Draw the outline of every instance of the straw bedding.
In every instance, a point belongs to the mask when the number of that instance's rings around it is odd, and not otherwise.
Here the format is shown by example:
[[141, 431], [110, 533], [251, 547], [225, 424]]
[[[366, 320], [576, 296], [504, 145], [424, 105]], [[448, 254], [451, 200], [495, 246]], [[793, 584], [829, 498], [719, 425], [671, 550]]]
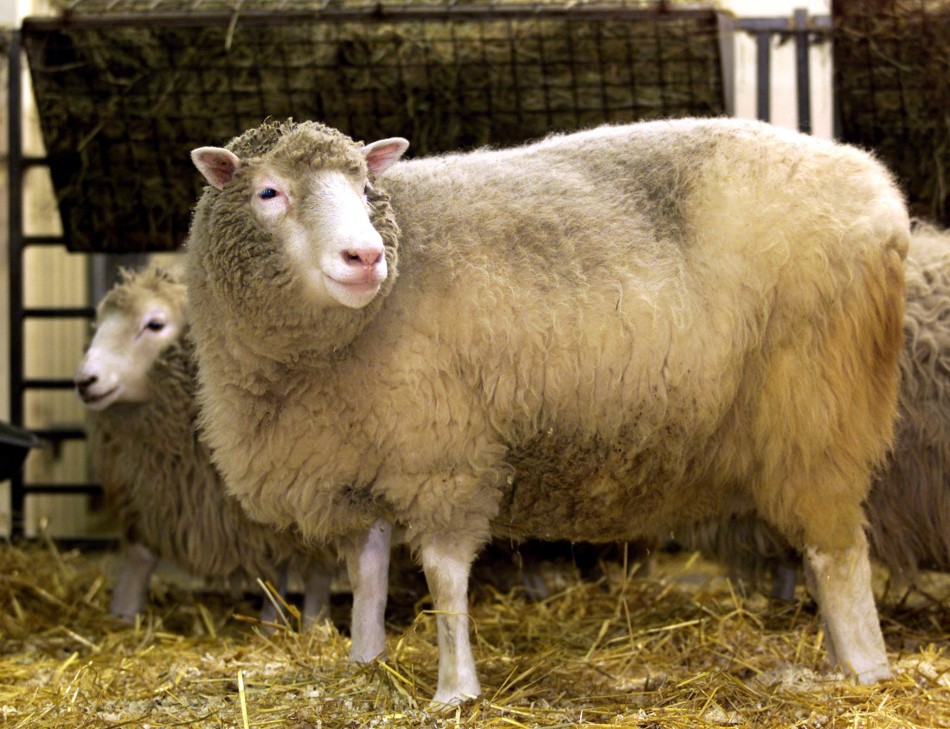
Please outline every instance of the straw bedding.
[[0, 726], [19, 727], [338, 727], [637, 727], [641, 729], [676, 729], [688, 727], [950, 727], [950, 578], [932, 573], [913, 593], [882, 595], [882, 623], [897, 677], [877, 687], [859, 687], [827, 673], [814, 603], [801, 591], [793, 604], [770, 604], [760, 596], [742, 597], [716, 568], [690, 555], [658, 555], [649, 577], [632, 576], [633, 570], [611, 562], [600, 582], [583, 582], [564, 564], [546, 564], [544, 575], [553, 594], [542, 602], [528, 602], [520, 586], [504, 592], [485, 582], [474, 587], [472, 613], [476, 632], [475, 653], [486, 694], [478, 700], [440, 714], [426, 708], [436, 682], [435, 620], [419, 576], [405, 571], [395, 582], [389, 613], [389, 660], [367, 668], [346, 663], [349, 597], [342, 588], [334, 599], [332, 621], [304, 635], [292, 629], [294, 608], [286, 609], [287, 624], [267, 632], [252, 617], [258, 608], [252, 601], [196, 591], [160, 578], [153, 586], [154, 598], [144, 620], [132, 627], [112, 621], [106, 612], [112, 557], [30, 543], [0, 548]]

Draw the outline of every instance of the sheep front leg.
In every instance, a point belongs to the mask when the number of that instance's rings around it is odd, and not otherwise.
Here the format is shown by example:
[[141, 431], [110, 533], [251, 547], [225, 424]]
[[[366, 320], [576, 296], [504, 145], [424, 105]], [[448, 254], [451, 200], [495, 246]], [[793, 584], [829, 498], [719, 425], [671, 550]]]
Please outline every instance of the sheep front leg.
[[467, 592], [470, 569], [478, 547], [472, 542], [444, 536], [422, 538], [420, 550], [423, 568], [432, 597], [436, 614], [439, 652], [439, 666], [437, 691], [433, 700], [433, 704], [454, 704], [479, 695], [481, 691], [470, 643]]
[[805, 573], [808, 584], [818, 604], [826, 633], [826, 645], [831, 662], [863, 684], [870, 684], [891, 677], [883, 638], [871, 587], [871, 574], [867, 542], [861, 531], [858, 538], [849, 548], [832, 551], [823, 551], [811, 546], [805, 549]]
[[353, 596], [351, 628], [351, 641], [350, 661], [368, 663], [385, 655], [386, 647], [385, 624], [385, 610], [388, 593], [388, 575], [392, 526], [384, 520], [378, 520], [365, 535], [358, 539], [346, 540], [341, 546], [341, 551], [345, 559]]
[[122, 551], [122, 559], [116, 580], [110, 605], [110, 614], [126, 622], [132, 622], [143, 610], [146, 603], [151, 576], [159, 560], [148, 548], [141, 544], [132, 542], [125, 545]]

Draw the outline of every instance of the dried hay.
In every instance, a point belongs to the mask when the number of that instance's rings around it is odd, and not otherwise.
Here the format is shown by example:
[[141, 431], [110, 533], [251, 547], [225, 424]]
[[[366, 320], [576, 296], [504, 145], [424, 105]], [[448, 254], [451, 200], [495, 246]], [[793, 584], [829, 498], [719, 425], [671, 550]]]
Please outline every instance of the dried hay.
[[[913, 592], [883, 608], [883, 626], [897, 677], [877, 687], [859, 687], [826, 672], [819, 622], [807, 597], [786, 605], [768, 604], [762, 597], [742, 598], [711, 566], [691, 557], [660, 555], [652, 578], [629, 578], [619, 565], [608, 565], [608, 578], [598, 583], [581, 583], [571, 571], [551, 567], [545, 576], [557, 592], [540, 603], [527, 603], [520, 589], [501, 593], [486, 585], [473, 589], [475, 651], [485, 696], [440, 714], [426, 708], [436, 682], [435, 620], [413, 577], [391, 599], [388, 660], [363, 669], [346, 663], [348, 640], [328, 622], [304, 636], [284, 626], [266, 635], [253, 622], [254, 606], [160, 584], [145, 621], [126, 627], [107, 617], [104, 561], [95, 555], [30, 544], [0, 547], [0, 594], [3, 634], [0, 663], [0, 724], [11, 727], [298, 727], [524, 727], [623, 726], [653, 729], [736, 726], [775, 727], [950, 727], [950, 581], [935, 575], [928, 591]], [[348, 595], [333, 604], [334, 621], [345, 626]]]
[[[63, 19], [32, 18], [23, 22], [23, 37], [68, 247], [72, 250], [120, 252], [174, 250], [183, 242], [201, 183], [187, 156], [196, 145], [220, 144], [269, 118], [318, 119], [363, 140], [399, 135], [409, 138], [416, 156], [489, 144], [501, 146], [602, 123], [675, 116], [724, 114], [718, 14], [710, 9], [645, 9], [635, 4], [541, 3], [537, 5], [429, 3], [242, 2], [239, 12], [215, 11], [219, 4], [192, 0], [139, 2], [68, 2]], [[429, 16], [407, 16], [407, 10], [426, 11]]]
[[875, 150], [897, 175], [908, 196], [912, 211], [917, 216], [950, 225], [950, 2], [946, 0], [836, 0], [833, 7], [835, 84], [843, 139]]

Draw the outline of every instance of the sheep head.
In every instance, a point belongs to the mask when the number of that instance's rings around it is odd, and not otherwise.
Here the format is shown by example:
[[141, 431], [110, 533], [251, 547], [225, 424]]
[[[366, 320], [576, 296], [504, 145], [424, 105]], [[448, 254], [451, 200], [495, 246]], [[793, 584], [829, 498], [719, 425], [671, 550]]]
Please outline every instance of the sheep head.
[[[359, 327], [340, 324], [365, 321], [390, 289], [396, 272], [397, 231], [385, 194], [374, 187], [374, 180], [402, 156], [409, 143], [401, 138], [386, 139], [362, 146], [336, 130], [314, 122], [288, 123], [270, 123], [244, 133], [224, 147], [201, 147], [192, 152], [193, 163], [209, 184], [197, 206], [188, 248], [200, 261], [201, 281], [188, 281], [200, 297], [208, 284], [218, 299], [215, 304], [233, 314], [232, 319], [256, 331], [258, 339], [279, 330], [292, 334], [296, 330], [350, 332], [352, 337]], [[336, 348], [341, 342], [331, 342], [329, 348]], [[361, 317], [353, 313], [365, 309]]]
[[150, 399], [149, 374], [160, 353], [179, 338], [186, 326], [186, 297], [184, 285], [164, 269], [153, 266], [136, 273], [122, 270], [120, 282], [103, 298], [97, 309], [94, 337], [74, 376], [74, 384], [81, 399], [90, 410], [101, 411], [118, 402], [139, 403]]

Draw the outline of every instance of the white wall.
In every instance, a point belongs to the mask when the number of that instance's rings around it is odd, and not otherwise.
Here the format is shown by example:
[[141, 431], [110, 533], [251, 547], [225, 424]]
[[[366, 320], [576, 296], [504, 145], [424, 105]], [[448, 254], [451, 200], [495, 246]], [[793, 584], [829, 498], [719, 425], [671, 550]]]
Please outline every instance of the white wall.
[[[779, 46], [777, 40], [773, 40], [771, 64], [771, 122], [791, 129], [797, 127], [797, 96], [796, 89], [795, 44], [791, 41]], [[831, 43], [813, 45], [810, 52], [812, 126], [814, 135], [831, 138], [833, 131]], [[744, 32], [737, 32], [735, 46], [736, 90], [736, 117], [756, 118], [756, 43], [752, 36]], [[810, 15], [830, 15], [830, 0], [719, 0], [719, 6], [732, 12], [739, 17], [791, 17], [795, 9], [804, 7]]]

